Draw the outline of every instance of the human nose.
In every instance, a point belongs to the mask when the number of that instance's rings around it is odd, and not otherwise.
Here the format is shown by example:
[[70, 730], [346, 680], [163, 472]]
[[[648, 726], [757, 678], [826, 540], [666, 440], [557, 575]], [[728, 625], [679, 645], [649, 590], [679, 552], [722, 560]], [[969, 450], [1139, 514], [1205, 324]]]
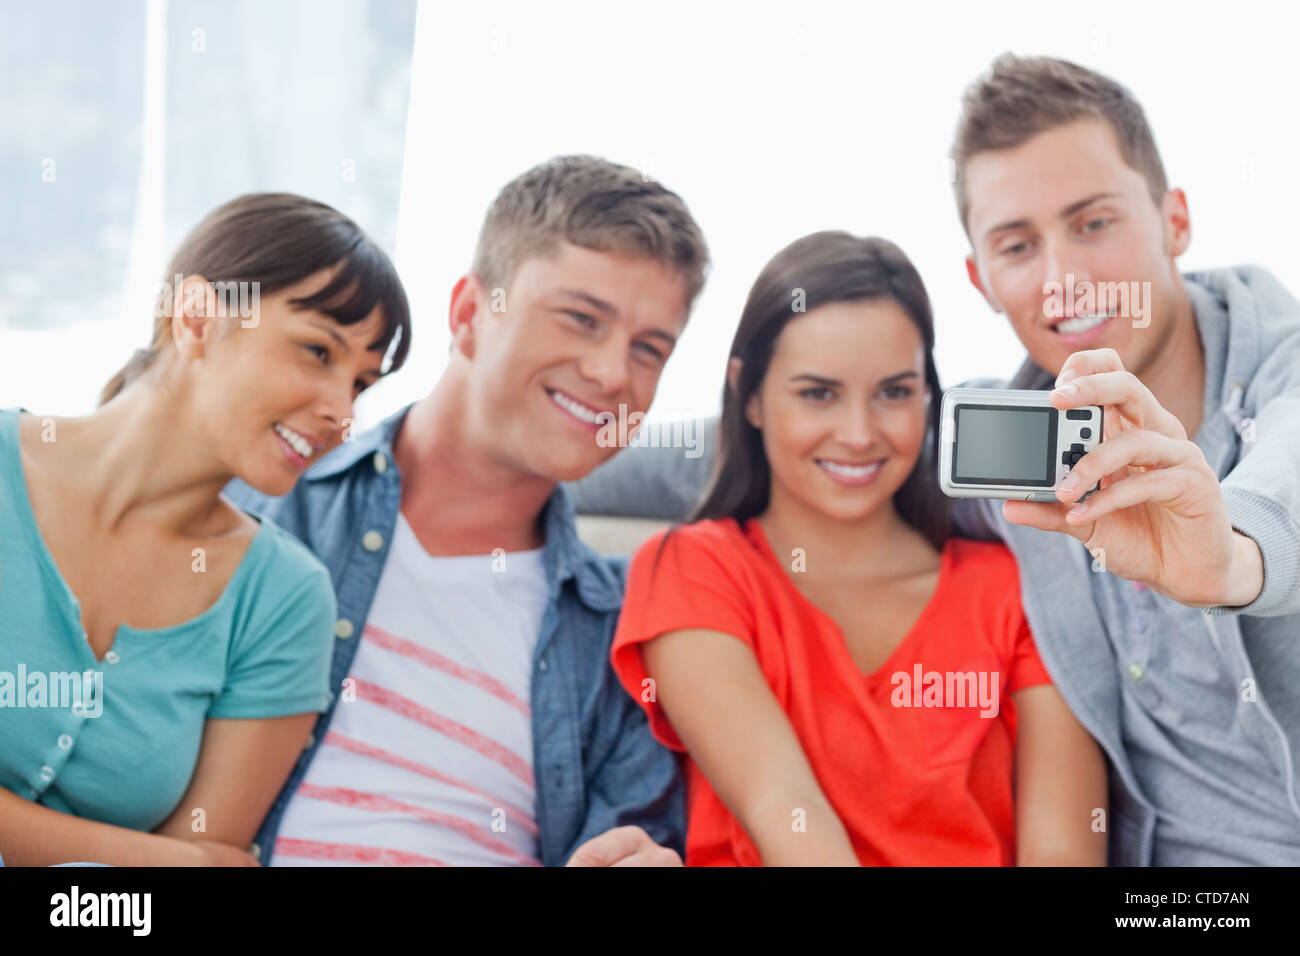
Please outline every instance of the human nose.
[[579, 371], [582, 377], [595, 383], [603, 393], [612, 394], [622, 391], [625, 387], [628, 379], [627, 356], [629, 344], [622, 335], [611, 334], [604, 337], [602, 341], [589, 344], [579, 360]]
[[874, 438], [874, 425], [868, 402], [864, 400], [844, 404], [837, 422], [834, 437], [841, 444], [852, 451], [862, 451], [871, 445]]

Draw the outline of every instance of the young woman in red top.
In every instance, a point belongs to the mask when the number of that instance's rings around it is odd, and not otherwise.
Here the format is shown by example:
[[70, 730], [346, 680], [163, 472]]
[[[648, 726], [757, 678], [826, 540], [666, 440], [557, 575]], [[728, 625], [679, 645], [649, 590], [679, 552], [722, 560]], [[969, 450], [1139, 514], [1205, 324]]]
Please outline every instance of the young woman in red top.
[[1016, 563], [1002, 544], [952, 539], [934, 467], [941, 389], [932, 357], [933, 328], [929, 300], [917, 272], [898, 247], [884, 240], [823, 231], [795, 242], [770, 261], [752, 289], [731, 348], [715, 481], [691, 523], [650, 539], [634, 557], [611, 659], [626, 689], [643, 704], [659, 740], [687, 754], [689, 814], [687, 864], [879, 864], [934, 865], [1104, 864], [1106, 855], [1106, 774], [1100, 750], [1067, 709], [1039, 660], [1021, 607]]

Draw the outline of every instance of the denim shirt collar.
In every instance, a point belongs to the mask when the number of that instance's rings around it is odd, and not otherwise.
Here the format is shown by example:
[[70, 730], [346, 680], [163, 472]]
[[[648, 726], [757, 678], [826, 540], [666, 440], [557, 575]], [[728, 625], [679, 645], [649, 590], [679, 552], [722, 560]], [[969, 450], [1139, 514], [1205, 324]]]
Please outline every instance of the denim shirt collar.
[[[576, 531], [576, 513], [571, 494], [563, 484], [558, 484], [544, 506], [541, 519], [544, 535], [544, 561], [553, 602], [567, 580], [575, 579], [578, 596], [592, 610], [606, 612], [620, 609], [623, 597], [621, 582], [609, 572], [598, 555], [581, 541]], [[379, 454], [386, 455], [390, 467], [397, 469], [392, 448], [398, 432], [412, 406], [408, 404], [353, 440], [345, 442], [304, 473], [302, 481], [317, 482], [336, 477]]]
[[304, 473], [301, 480], [305, 482], [314, 482], [334, 477], [350, 469], [379, 452], [385, 453], [389, 461], [393, 463], [393, 443], [401, 425], [412, 406], [408, 404], [382, 421], [378, 426], [364, 432], [354, 440], [344, 442], [337, 447]]

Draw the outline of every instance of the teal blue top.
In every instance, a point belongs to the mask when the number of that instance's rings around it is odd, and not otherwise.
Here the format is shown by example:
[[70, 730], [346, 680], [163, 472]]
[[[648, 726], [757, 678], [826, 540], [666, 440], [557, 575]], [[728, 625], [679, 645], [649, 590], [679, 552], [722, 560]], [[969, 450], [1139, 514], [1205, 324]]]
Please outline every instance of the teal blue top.
[[184, 794], [195, 769], [205, 722], [208, 718], [266, 718], [327, 709], [336, 602], [328, 572], [301, 543], [265, 518], [218, 601], [194, 619], [172, 627], [145, 631], [122, 624], [102, 662], [95, 659], [82, 625], [79, 603], [66, 584], [37, 527], [21, 463], [17, 409], [0, 409], [0, 787], [58, 811], [139, 830], [153, 830], [169, 816]]

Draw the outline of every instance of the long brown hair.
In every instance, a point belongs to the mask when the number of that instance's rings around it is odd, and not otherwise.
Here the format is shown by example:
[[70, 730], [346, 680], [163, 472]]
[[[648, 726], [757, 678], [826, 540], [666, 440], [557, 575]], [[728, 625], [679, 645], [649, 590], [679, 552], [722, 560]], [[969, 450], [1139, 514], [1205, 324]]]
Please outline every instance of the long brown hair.
[[925, 378], [931, 394], [924, 445], [912, 472], [894, 495], [893, 504], [900, 517], [940, 551], [950, 532], [950, 507], [937, 482], [937, 450], [942, 392], [933, 358], [934, 332], [930, 302], [920, 275], [899, 247], [880, 237], [859, 238], [839, 231], [823, 231], [801, 238], [780, 251], [765, 267], [750, 290], [729, 354], [742, 362], [736, 387], [725, 386], [719, 430], [719, 451], [710, 487], [689, 521], [731, 517], [741, 524], [767, 510], [772, 478], [759, 430], [746, 419], [744, 408], [766, 376], [779, 335], [788, 322], [802, 313], [792, 309], [792, 293], [802, 289], [805, 312], [830, 303], [887, 297], [898, 303], [919, 331], [925, 346]]
[[[210, 283], [257, 283], [258, 295], [270, 295], [325, 269], [340, 266], [328, 285], [310, 296], [292, 300], [293, 307], [319, 311], [345, 326], [364, 320], [378, 306], [383, 311], [384, 331], [368, 348], [383, 354], [396, 342], [386, 374], [403, 366], [410, 346], [410, 316], [406, 293], [388, 256], [352, 220], [326, 204], [290, 193], [251, 193], [236, 198], [214, 209], [184, 238], [163, 275], [165, 291], [177, 276], [201, 275]], [[102, 406], [147, 371], [172, 340], [171, 308], [160, 308], [156, 310], [151, 345], [137, 350], [103, 388], [99, 401]]]

